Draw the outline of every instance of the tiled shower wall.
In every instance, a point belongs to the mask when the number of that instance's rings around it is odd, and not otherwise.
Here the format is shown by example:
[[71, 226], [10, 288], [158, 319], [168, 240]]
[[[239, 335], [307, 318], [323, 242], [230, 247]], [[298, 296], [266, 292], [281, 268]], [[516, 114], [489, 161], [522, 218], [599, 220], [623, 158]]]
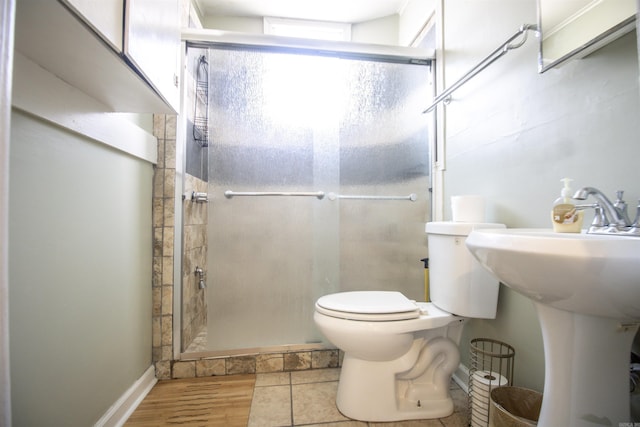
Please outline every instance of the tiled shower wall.
[[[173, 313], [174, 241], [175, 222], [176, 148], [176, 116], [154, 115], [154, 134], [158, 140], [158, 160], [154, 176], [153, 205], [153, 312], [153, 338], [152, 343], [153, 361], [158, 379], [182, 378], [250, 373], [262, 373], [339, 367], [341, 353], [333, 349], [255, 353], [238, 356], [209, 357], [196, 354], [191, 358], [173, 359], [173, 318], [181, 313]], [[198, 280], [194, 273], [196, 265], [206, 270], [207, 233], [206, 228], [208, 204], [197, 204], [185, 200], [184, 219], [185, 226], [184, 235], [183, 281], [185, 285], [182, 293], [183, 309], [187, 308], [182, 323], [182, 341], [187, 344], [206, 324], [206, 290], [199, 289]], [[207, 183], [187, 175], [185, 179], [185, 193], [196, 191], [207, 192]]]
[[183, 260], [182, 283], [182, 303], [183, 309], [181, 326], [182, 330], [181, 340], [183, 349], [188, 347], [193, 340], [207, 323], [207, 309], [206, 290], [200, 288], [200, 278], [195, 273], [197, 266], [204, 271], [206, 281], [207, 267], [207, 209], [208, 203], [196, 203], [188, 197], [193, 192], [208, 192], [207, 183], [189, 174], [185, 174], [185, 194], [187, 198], [184, 203], [183, 220]]
[[173, 283], [175, 212], [176, 140], [176, 116], [154, 115], [154, 133], [158, 141], [158, 158], [154, 176], [153, 203], [153, 277], [152, 288], [153, 292], [152, 327], [152, 356], [158, 378], [171, 378], [171, 362], [173, 358]]
[[[174, 315], [179, 317], [182, 313], [173, 313], [174, 265], [174, 229], [181, 226], [175, 223], [176, 141], [176, 116], [154, 115], [154, 134], [158, 140], [158, 160], [154, 177], [153, 208], [154, 241], [153, 292], [153, 356], [158, 378], [171, 378], [173, 355], [173, 327]], [[187, 346], [206, 324], [206, 305], [205, 290], [199, 288], [199, 279], [195, 273], [196, 267], [201, 267], [206, 273], [207, 224], [207, 203], [193, 203], [188, 195], [194, 192], [207, 192], [207, 183], [186, 174], [185, 179], [184, 224], [182, 289], [183, 317], [180, 323], [183, 348]]]

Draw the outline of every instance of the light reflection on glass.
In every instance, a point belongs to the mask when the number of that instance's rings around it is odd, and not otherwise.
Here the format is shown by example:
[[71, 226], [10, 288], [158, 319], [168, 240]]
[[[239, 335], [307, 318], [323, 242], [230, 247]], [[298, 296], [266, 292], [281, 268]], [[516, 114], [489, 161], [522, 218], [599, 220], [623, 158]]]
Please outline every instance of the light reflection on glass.
[[346, 97], [349, 92], [345, 87], [344, 69], [339, 59], [308, 57], [293, 55], [275, 55], [264, 59], [263, 90], [264, 114], [275, 124], [286, 124], [290, 126], [303, 127], [324, 128], [328, 126], [335, 126], [338, 120], [342, 115], [345, 107]]

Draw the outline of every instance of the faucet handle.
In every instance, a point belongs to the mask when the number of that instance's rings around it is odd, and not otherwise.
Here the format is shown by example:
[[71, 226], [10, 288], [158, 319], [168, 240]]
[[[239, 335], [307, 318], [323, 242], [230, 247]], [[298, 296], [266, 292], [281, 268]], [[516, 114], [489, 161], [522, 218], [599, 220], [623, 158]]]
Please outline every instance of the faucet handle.
[[619, 210], [618, 211], [624, 215], [626, 215], [627, 205], [627, 204], [623, 199], [624, 190], [619, 190], [615, 193], [617, 198], [614, 204], [614, 207]]
[[617, 198], [614, 204], [614, 208], [618, 211], [624, 222], [624, 224], [619, 225], [630, 226], [631, 222], [628, 215], [627, 210], [628, 205], [623, 199], [624, 190], [619, 190], [616, 192]]
[[636, 215], [634, 220], [632, 224], [631, 223], [631, 227], [636, 228], [638, 228], [640, 225], [639, 226], [640, 218], [640, 201], [639, 199], [638, 204], [636, 210]]
[[591, 228], [602, 228], [608, 225], [609, 223], [608, 219], [606, 215], [605, 211], [599, 203], [594, 203], [590, 204], [581, 204], [575, 205], [576, 209], [579, 210], [594, 209], [594, 216], [591, 224]]
[[593, 220], [591, 226], [594, 227], [604, 227], [608, 224], [608, 220], [605, 213], [603, 209], [600, 205], [596, 203], [594, 209], [595, 211]]

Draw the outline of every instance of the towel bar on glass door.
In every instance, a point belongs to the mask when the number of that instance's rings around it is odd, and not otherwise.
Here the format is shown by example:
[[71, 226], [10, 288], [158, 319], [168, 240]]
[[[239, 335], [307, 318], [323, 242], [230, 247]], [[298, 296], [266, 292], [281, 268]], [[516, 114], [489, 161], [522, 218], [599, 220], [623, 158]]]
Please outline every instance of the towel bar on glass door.
[[235, 196], [303, 196], [316, 197], [320, 199], [324, 198], [325, 193], [321, 191], [315, 192], [237, 192], [229, 190], [224, 192], [225, 198], [231, 198]]
[[329, 193], [328, 196], [329, 200], [343, 199], [364, 200], [408, 200], [413, 202], [417, 200], [417, 196], [414, 192], [406, 196], [389, 196], [367, 195], [341, 195], [333, 193]]

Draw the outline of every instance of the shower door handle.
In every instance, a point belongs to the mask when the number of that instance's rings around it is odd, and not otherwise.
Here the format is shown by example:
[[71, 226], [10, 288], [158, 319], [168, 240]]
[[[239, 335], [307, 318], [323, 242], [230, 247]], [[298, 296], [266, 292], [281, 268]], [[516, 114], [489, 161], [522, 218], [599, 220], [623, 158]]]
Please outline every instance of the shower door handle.
[[324, 199], [325, 193], [321, 191], [315, 192], [237, 192], [230, 190], [224, 192], [225, 197], [230, 199], [235, 196], [292, 196], [315, 197], [319, 199]]
[[417, 200], [417, 194], [413, 193], [406, 196], [390, 196], [368, 195], [343, 195], [332, 193], [327, 194], [329, 200], [343, 199], [362, 200], [407, 200], [413, 202]]

